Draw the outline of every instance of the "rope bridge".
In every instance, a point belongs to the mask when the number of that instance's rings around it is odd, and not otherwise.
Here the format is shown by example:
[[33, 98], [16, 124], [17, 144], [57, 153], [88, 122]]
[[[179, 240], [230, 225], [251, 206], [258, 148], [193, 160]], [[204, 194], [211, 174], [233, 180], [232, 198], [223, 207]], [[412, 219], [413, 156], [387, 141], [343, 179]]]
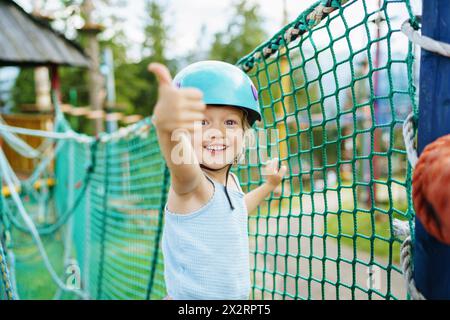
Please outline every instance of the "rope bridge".
[[[255, 150], [260, 164], [268, 157], [277, 157], [289, 166], [290, 173], [278, 194], [267, 199], [249, 218], [252, 299], [403, 299], [407, 296], [399, 265], [401, 240], [394, 231], [397, 223], [412, 227], [411, 174], [402, 137], [402, 124], [411, 111], [416, 112], [412, 45], [400, 31], [404, 19], [415, 20], [408, 0], [384, 1], [380, 9], [374, 1], [354, 1], [320, 0], [237, 64], [251, 76], [258, 88], [264, 119], [256, 131], [278, 129], [268, 148], [262, 140], [268, 136], [257, 134], [248, 154]], [[0, 195], [0, 230], [2, 234], [0, 298], [115, 299], [161, 299], [166, 296], [160, 244], [168, 180], [168, 173], [158, 147], [157, 137], [149, 119], [111, 134], [90, 137], [71, 131], [57, 105], [56, 132], [40, 132], [0, 125], [0, 134], [10, 136], [6, 141], [30, 157], [41, 155], [41, 162], [31, 180], [21, 181], [15, 175], [4, 156], [0, 157], [2, 181], [9, 191]], [[262, 183], [261, 165], [248, 162], [236, 170], [246, 192]], [[27, 150], [17, 134], [41, 135], [49, 141], [50, 151]], [[54, 186], [43, 184], [37, 189], [33, 188], [35, 181], [56, 181]], [[49, 169], [54, 160], [55, 170]]]

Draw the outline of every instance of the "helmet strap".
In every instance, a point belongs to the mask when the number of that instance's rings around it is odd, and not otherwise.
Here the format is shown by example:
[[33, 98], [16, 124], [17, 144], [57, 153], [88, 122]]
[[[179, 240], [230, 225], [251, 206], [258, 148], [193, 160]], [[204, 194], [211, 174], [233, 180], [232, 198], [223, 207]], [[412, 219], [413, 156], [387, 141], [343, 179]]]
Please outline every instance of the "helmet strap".
[[206, 166], [202, 164], [200, 164], [200, 166], [202, 169], [206, 169], [206, 170], [214, 172], [218, 172], [221, 171], [229, 166], [232, 166], [232, 164], [227, 164], [227, 165], [223, 167], [218, 169], [214, 169]]
[[[228, 180], [231, 168], [232, 168], [233, 164], [228, 164], [225, 166], [221, 168], [217, 169], [213, 169], [206, 166], [202, 164], [200, 164], [200, 167], [209, 171], [216, 172], [220, 171], [226, 168], [227, 168], [225, 182], [225, 194], [229, 203], [231, 210], [234, 210], [235, 208], [233, 204], [229, 195], [228, 189], [227, 184], [228, 186]], [[233, 161], [236, 162], [236, 159]]]

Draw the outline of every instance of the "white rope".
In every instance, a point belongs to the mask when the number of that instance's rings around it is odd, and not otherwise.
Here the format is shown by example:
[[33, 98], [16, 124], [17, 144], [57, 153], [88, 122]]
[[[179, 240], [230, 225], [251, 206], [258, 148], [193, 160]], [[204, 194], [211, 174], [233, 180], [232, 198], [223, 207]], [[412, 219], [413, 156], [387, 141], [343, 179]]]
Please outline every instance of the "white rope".
[[403, 221], [398, 219], [394, 219], [393, 222], [393, 229], [394, 235], [398, 238], [403, 238], [403, 239], [409, 236], [410, 232], [410, 228], [409, 223], [408, 221]]
[[6, 253], [8, 261], [10, 274], [10, 278], [12, 289], [14, 293], [15, 298], [20, 301], [20, 298], [19, 293], [17, 288], [16, 273], [16, 269], [15, 256], [12, 250], [8, 249], [7, 248], [7, 253]]
[[54, 151], [47, 155], [43, 154], [42, 156], [47, 156], [42, 159], [33, 173], [28, 179], [24, 180], [20, 180], [14, 171], [11, 167], [8, 161], [6, 159], [6, 169], [8, 170], [8, 174], [14, 183], [15, 189], [24, 190], [28, 191], [36, 199], [38, 203], [37, 214], [38, 218], [44, 216], [44, 214], [46, 199], [48, 196], [47, 184], [43, 182], [40, 193], [34, 189], [34, 184], [42, 175], [56, 155], [58, 154], [67, 141], [65, 140], [61, 140], [57, 142], [57, 145]]
[[[10, 165], [7, 161], [7, 167], [9, 174], [12, 178], [16, 187], [27, 187], [32, 190], [34, 184], [51, 162], [61, 150], [65, 144], [67, 140], [61, 140], [57, 142], [56, 148], [53, 150], [49, 149], [53, 143], [46, 145], [44, 150], [39, 156], [41, 160], [33, 173], [27, 180], [21, 181], [17, 176], [14, 171]], [[46, 141], [51, 141], [50, 139]]]
[[99, 138], [101, 142], [106, 143], [112, 141], [116, 141], [121, 139], [128, 138], [135, 136], [139, 136], [143, 138], [147, 138], [150, 127], [153, 125], [152, 120], [153, 118], [148, 117], [136, 123], [120, 129], [112, 133], [104, 133], [100, 134]]
[[412, 237], [408, 236], [401, 246], [401, 265], [404, 277], [406, 281], [407, 285], [407, 290], [410, 296], [414, 300], [427, 300], [419, 291], [415, 286], [415, 282], [413, 277], [412, 266], [411, 251], [412, 243], [411, 238]]
[[[14, 185], [17, 187], [18, 187], [22, 184], [21, 183], [19, 179], [13, 170], [8, 161], [6, 161], [6, 170], [7, 170], [9, 175], [13, 181]], [[6, 158], [2, 149], [1, 151], [0, 149], [1, 153], [0, 157], [4, 157]]]
[[424, 49], [428, 51], [436, 53], [446, 57], [450, 57], [450, 44], [438, 41], [426, 36], [422, 35], [412, 27], [409, 19], [403, 23], [401, 27], [401, 31], [407, 36], [410, 41]]
[[[66, 226], [63, 244], [63, 259], [64, 271], [66, 271], [69, 264], [71, 260], [72, 249], [73, 247], [72, 243], [73, 235], [73, 216], [71, 216], [67, 222]], [[75, 184], [74, 170], [74, 162], [75, 158], [74, 153], [74, 145], [70, 144], [68, 148], [69, 153], [68, 158], [69, 163], [68, 164], [69, 169], [68, 176], [68, 185], [71, 186]], [[74, 188], [69, 188], [67, 196], [67, 207], [72, 208], [74, 204]], [[55, 295], [54, 300], [60, 300], [62, 292], [62, 290], [58, 289]]]
[[[410, 229], [408, 226], [408, 222], [395, 219], [394, 222], [394, 233], [398, 236], [406, 237], [401, 247], [401, 265], [403, 273], [407, 286], [407, 291], [412, 300], [425, 300], [425, 298], [416, 287], [413, 276], [411, 251], [412, 243], [410, 235]], [[406, 118], [403, 125], [403, 136], [408, 159], [413, 171], [418, 161], [418, 154], [415, 145], [415, 133], [414, 112], [411, 112]]]
[[62, 144], [59, 144], [54, 153], [49, 156], [48, 157], [43, 159], [31, 176], [27, 180], [21, 181], [16, 174], [10, 165], [10, 164], [6, 159], [6, 168], [8, 172], [8, 176], [10, 176], [16, 188], [18, 187], [22, 188], [23, 187], [28, 187], [32, 190], [34, 182], [39, 178], [39, 177], [54, 157], [57, 152], [61, 149]]
[[82, 276], [82, 285], [87, 292], [91, 292], [90, 288], [91, 260], [92, 257], [91, 252], [91, 241], [92, 237], [91, 232], [91, 189], [91, 184], [88, 184], [87, 186], [85, 203], [84, 220], [85, 224], [84, 245], [84, 254], [83, 261], [84, 266]]
[[9, 145], [17, 152], [24, 157], [29, 158], [31, 159], [36, 158], [39, 156], [39, 152], [33, 148], [31, 148], [28, 144], [24, 144], [22, 140], [16, 136], [8, 132], [2, 131], [0, 131], [0, 135], [3, 139]]
[[[40, 144], [38, 148], [35, 148], [31, 146], [24, 140], [17, 135], [13, 133], [6, 131], [0, 130], [0, 134], [8, 144], [13, 149], [24, 157], [31, 159], [39, 159], [43, 157], [50, 151], [53, 149], [54, 139], [47, 138]], [[63, 123], [60, 118], [58, 121], [58, 117], [56, 117], [56, 127]], [[0, 124], [4, 125], [8, 125], [0, 115]]]
[[[23, 156], [29, 158], [35, 158], [39, 156], [39, 151], [30, 146], [23, 140], [19, 137], [9, 132], [4, 131], [0, 131], [0, 136], [2, 136], [5, 141], [6, 142], [16, 151]], [[0, 124], [4, 125], [8, 125], [6, 123], [0, 115]]]
[[414, 127], [415, 129], [414, 120], [414, 114], [412, 111], [407, 117], [404, 122], [403, 127], [403, 136], [406, 150], [407, 154], [408, 160], [412, 168], [414, 169], [417, 163], [418, 159], [417, 151], [415, 147], [415, 132]]
[[65, 145], [66, 141], [58, 141], [56, 148], [51, 152], [44, 158], [41, 161], [37, 166], [33, 173], [24, 183], [25, 183], [31, 186], [35, 183], [44, 171], [50, 164], [53, 159], [57, 156], [63, 147]]
[[[0, 134], [5, 134], [1, 132], [6, 132], [40, 137], [57, 140], [74, 140], [83, 144], [88, 144], [94, 142], [95, 138], [90, 136], [78, 133], [69, 128], [64, 132], [55, 132], [15, 127], [0, 123]], [[138, 122], [127, 127], [121, 128], [115, 132], [111, 133], [102, 133], [98, 135], [101, 142], [105, 143], [135, 136], [139, 136], [143, 138], [147, 138], [149, 128], [152, 126], [150, 118], [146, 118]]]
[[45, 154], [47, 150], [51, 149], [54, 143], [55, 142], [51, 139], [45, 139], [43, 143], [41, 143], [39, 147], [36, 149], [38, 150], [40, 154]]
[[9, 188], [10, 188], [11, 196], [15, 203], [18, 209], [18, 211], [29, 230], [36, 244], [45, 265], [52, 279], [56, 284], [61, 289], [68, 292], [72, 292], [78, 296], [83, 299], [87, 299], [88, 295], [84, 292], [80, 290], [73, 290], [69, 288], [60, 280], [49, 259], [46, 251], [44, 247], [36, 227], [34, 223], [28, 214], [16, 190], [13, 182], [8, 170], [7, 161], [5, 156], [2, 150], [0, 150], [0, 165], [4, 180]]
[[[73, 217], [70, 217], [67, 223], [63, 242], [63, 264], [64, 268], [63, 273], [64, 275], [71, 260], [72, 246], [72, 240], [73, 232], [72, 234], [73, 226]], [[61, 298], [62, 293], [62, 289], [58, 288], [54, 296], [53, 300], [60, 300]]]
[[48, 138], [59, 140], [74, 140], [80, 143], [91, 143], [95, 139], [88, 136], [78, 134], [72, 131], [62, 132], [64, 133], [30, 129], [24, 128], [11, 126], [2, 124], [0, 124], [0, 131], [3, 131], [20, 134], [31, 136], [35, 136], [39, 137]]
[[[5, 238], [4, 247], [5, 258], [7, 259], [7, 262], [9, 274], [9, 278], [14, 299], [16, 300], [20, 300], [19, 294], [18, 292], [16, 278], [16, 263], [15, 256], [11, 248], [11, 234], [9, 230], [5, 230], [4, 234]], [[0, 245], [1, 247], [1, 242]]]

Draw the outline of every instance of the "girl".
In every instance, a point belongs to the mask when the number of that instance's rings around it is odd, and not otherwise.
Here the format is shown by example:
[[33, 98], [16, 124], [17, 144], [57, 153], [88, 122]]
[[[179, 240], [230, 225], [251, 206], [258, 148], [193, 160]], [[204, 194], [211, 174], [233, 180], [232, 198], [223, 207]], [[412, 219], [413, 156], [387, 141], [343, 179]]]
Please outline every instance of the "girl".
[[229, 171], [242, 155], [244, 144], [244, 136], [256, 120], [261, 120], [257, 92], [248, 76], [234, 65], [218, 61], [202, 61], [191, 65], [184, 69], [172, 80], [169, 72], [165, 66], [155, 63], [150, 64], [149, 70], [155, 74], [159, 83], [159, 96], [154, 112], [153, 120], [157, 133], [160, 147], [171, 174], [171, 183], [165, 213], [162, 247], [164, 259], [166, 288], [169, 295], [167, 299], [184, 300], [209, 299], [248, 299], [250, 292], [250, 277], [248, 231], [248, 213], [254, 210], [281, 182], [287, 170], [284, 165], [278, 170], [278, 159], [271, 160], [266, 168], [266, 182], [248, 194], [243, 193], [237, 177]]

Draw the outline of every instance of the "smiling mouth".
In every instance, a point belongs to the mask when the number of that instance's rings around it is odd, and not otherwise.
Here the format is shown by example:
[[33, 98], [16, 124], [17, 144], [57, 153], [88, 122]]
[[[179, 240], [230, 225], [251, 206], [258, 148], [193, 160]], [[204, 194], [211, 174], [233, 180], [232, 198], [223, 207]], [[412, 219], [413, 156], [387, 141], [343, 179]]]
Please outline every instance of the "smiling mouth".
[[227, 148], [227, 146], [223, 144], [220, 144], [216, 145], [208, 145], [203, 148], [212, 153], [222, 152], [226, 150]]

